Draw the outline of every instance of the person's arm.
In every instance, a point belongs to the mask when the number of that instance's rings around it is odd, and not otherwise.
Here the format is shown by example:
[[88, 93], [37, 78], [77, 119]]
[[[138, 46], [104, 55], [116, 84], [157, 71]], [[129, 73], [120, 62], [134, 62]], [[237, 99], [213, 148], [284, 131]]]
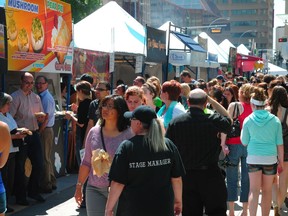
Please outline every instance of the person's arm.
[[182, 210], [182, 177], [177, 177], [179, 178], [171, 178], [172, 185], [174, 193], [174, 213], [176, 216], [181, 214]]
[[233, 121], [233, 120], [230, 116], [228, 112], [222, 105], [212, 98], [213, 97], [208, 96], [207, 101], [208, 102], [211, 104], [215, 111], [217, 111], [220, 115], [228, 117], [231, 121], [231, 125]]
[[80, 206], [82, 202], [83, 198], [83, 186], [88, 177], [90, 170], [87, 166], [83, 165], [81, 165], [79, 170], [78, 179], [76, 184], [76, 188], [75, 192], [74, 197], [78, 205]]
[[75, 114], [71, 114], [67, 112], [66, 112], [65, 117], [66, 118], [64, 119], [71, 120], [77, 124], [78, 126], [82, 128], [84, 125], [85, 124], [82, 124], [78, 123], [78, 119], [73, 115]]
[[228, 155], [230, 151], [229, 150], [228, 145], [227, 147], [226, 142], [227, 134], [223, 133], [221, 133], [221, 147], [224, 155]]
[[277, 147], [278, 161], [278, 167], [279, 165], [281, 170], [282, 169], [283, 171], [284, 165], [284, 146], [282, 145], [278, 145]]
[[[113, 216], [113, 209], [117, 202], [122, 192], [125, 185], [114, 181], [112, 181], [111, 184], [110, 191], [108, 197], [107, 204], [106, 202], [105, 216]], [[116, 213], [115, 214], [116, 216]]]
[[11, 136], [9, 130], [8, 125], [3, 122], [0, 122], [0, 138], [1, 136], [0, 145], [0, 152], [2, 153], [0, 157], [0, 168], [4, 168], [3, 167], [6, 163], [9, 156], [11, 141]]

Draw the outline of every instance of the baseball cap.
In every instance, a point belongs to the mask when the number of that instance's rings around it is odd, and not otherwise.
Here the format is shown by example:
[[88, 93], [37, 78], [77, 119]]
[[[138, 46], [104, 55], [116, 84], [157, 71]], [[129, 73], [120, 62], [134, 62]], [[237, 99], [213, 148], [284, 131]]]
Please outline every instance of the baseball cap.
[[134, 111], [130, 112], [125, 112], [124, 115], [125, 118], [135, 118], [140, 121], [149, 125], [151, 124], [152, 120], [157, 118], [156, 112], [150, 107], [148, 106], [138, 106]]

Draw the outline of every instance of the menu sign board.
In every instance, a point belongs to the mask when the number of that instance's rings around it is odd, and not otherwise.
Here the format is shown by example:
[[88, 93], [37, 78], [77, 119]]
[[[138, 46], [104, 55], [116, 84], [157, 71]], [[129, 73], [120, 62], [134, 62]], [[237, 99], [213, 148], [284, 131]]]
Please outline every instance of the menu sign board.
[[11, 71], [47, 72], [56, 73], [72, 73], [73, 54], [72, 35], [72, 23], [71, 8], [70, 4], [57, 0], [6, 0], [6, 19], [7, 27], [8, 49], [8, 70]]

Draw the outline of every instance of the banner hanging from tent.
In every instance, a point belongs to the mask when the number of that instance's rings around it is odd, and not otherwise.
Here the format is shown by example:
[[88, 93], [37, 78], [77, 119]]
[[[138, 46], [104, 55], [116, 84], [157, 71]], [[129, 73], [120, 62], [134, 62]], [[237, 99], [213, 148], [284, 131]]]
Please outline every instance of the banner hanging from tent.
[[146, 61], [148, 62], [152, 62], [163, 63], [167, 61], [166, 54], [166, 32], [161, 30], [156, 29], [148, 26], [146, 26], [147, 34], [147, 56]]
[[7, 27], [8, 49], [8, 70], [11, 71], [47, 72], [56, 73], [72, 73], [73, 54], [72, 35], [72, 21], [71, 8], [70, 4], [57, 0], [23, 0], [6, 0], [6, 19]]
[[109, 53], [102, 52], [85, 50], [86, 49], [75, 48], [74, 51], [74, 55], [73, 60], [74, 58], [73, 69], [73, 76], [72, 80], [74, 80], [75, 81], [78, 77], [79, 79], [82, 74], [87, 74], [87, 73], [93, 77], [95, 86], [99, 81], [109, 81]]

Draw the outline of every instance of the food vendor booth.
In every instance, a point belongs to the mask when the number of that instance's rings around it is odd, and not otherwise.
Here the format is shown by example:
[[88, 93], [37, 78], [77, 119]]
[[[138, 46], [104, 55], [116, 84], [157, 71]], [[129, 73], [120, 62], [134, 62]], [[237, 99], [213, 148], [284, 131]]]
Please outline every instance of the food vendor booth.
[[60, 176], [65, 174], [65, 170], [67, 145], [63, 129], [68, 125], [63, 125], [62, 103], [60, 89], [60, 74], [66, 74], [70, 77], [72, 73], [73, 57], [72, 24], [71, 5], [59, 0], [28, 0], [22, 1], [18, 0], [12, 1], [6, 0], [5, 8], [0, 8], [5, 16], [0, 17], [0, 24], [5, 26], [3, 32], [0, 25], [0, 56], [1, 90], [10, 94], [20, 88], [20, 77], [25, 72], [29, 72], [33, 74], [35, 78], [39, 75], [45, 75], [49, 80], [49, 90], [55, 100], [56, 106], [54, 133], [54, 139], [53, 153], [51, 157], [54, 167], [55, 175]]
[[[100, 52], [99, 55], [103, 57], [105, 53], [109, 54], [109, 74], [104, 74], [103, 70], [97, 71], [102, 73], [99, 78], [109, 77], [113, 87], [116, 80], [121, 79], [127, 84], [132, 84], [132, 80], [138, 75], [134, 73], [141, 73], [142, 71], [143, 57], [146, 56], [146, 44], [145, 27], [142, 25], [114, 1], [110, 1], [97, 10], [74, 25], [74, 46], [77, 48], [82, 49], [83, 56], [82, 60], [84, 60], [84, 53]], [[95, 68], [89, 71], [87, 67], [88, 72], [94, 77], [97, 76]], [[103, 61], [101, 64], [106, 64], [106, 56]], [[140, 64], [140, 68], [136, 66]], [[76, 58], [74, 62], [78, 61]], [[79, 64], [80, 64], [80, 57], [79, 59]], [[84, 63], [87, 65], [90, 63]], [[76, 75], [79, 77], [80, 74]]]

